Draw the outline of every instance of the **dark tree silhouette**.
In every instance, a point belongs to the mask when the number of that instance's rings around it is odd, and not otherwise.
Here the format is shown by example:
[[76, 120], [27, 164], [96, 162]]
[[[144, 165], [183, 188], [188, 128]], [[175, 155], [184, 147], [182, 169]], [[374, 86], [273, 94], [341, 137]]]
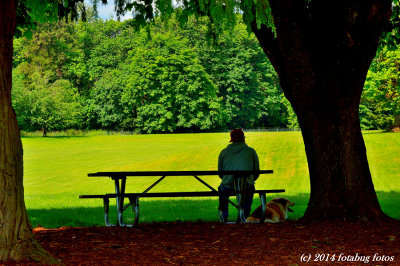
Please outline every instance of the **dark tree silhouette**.
[[310, 173], [311, 189], [310, 201], [304, 217], [306, 219], [355, 218], [379, 218], [384, 217], [376, 196], [368, 164], [365, 145], [362, 137], [358, 112], [361, 95], [368, 70], [377, 50], [380, 36], [389, 22], [391, 11], [391, 1], [344, 1], [271, 0], [270, 4], [276, 30], [276, 39], [270, 28], [263, 26], [257, 28], [254, 22], [252, 28], [265, 52], [278, 73], [283, 91], [295, 110], [302, 131]]

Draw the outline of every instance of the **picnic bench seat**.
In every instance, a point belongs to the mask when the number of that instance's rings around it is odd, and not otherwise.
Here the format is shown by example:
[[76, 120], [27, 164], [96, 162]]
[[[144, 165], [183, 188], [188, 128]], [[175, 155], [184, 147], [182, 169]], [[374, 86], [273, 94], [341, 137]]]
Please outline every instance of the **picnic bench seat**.
[[[139, 198], [145, 198], [158, 197], [162, 198], [171, 197], [175, 197], [179, 198], [184, 197], [213, 197], [220, 196], [220, 193], [197, 176], [198, 175], [209, 175], [234, 172], [235, 173], [252, 173], [255, 171], [179, 171], [157, 172], [108, 172], [89, 174], [89, 176], [110, 176], [115, 182], [116, 193], [110, 193], [98, 195], [80, 195], [79, 199], [103, 199], [105, 225], [111, 226], [109, 219], [109, 205], [110, 199], [115, 198], [117, 203], [117, 225], [126, 226], [123, 222], [122, 216], [124, 211], [130, 207], [134, 213], [134, 222], [132, 226], [137, 226], [139, 221]], [[199, 191], [177, 192], [147, 192], [164, 179], [167, 175], [176, 176], [192, 175], [212, 191]], [[139, 193], [125, 193], [125, 184], [127, 176], [157, 176], [162, 174], [162, 177], [144, 191]], [[238, 209], [238, 217], [237, 222], [245, 222], [243, 209], [241, 206], [242, 191], [237, 191], [229, 194], [229, 196], [236, 196], [237, 200], [237, 205], [228, 199], [230, 204]], [[266, 206], [266, 193], [281, 193], [286, 191], [283, 189], [274, 189], [272, 190], [255, 190], [253, 194], [259, 194], [262, 207], [262, 215], [265, 216]], [[273, 170], [265, 170], [258, 172], [262, 173], [271, 173]], [[129, 203], [124, 206], [124, 198], [129, 199]], [[222, 219], [221, 214], [220, 212], [220, 219]], [[261, 218], [261, 222], [265, 221]], [[119, 182], [121, 179], [121, 185]]]

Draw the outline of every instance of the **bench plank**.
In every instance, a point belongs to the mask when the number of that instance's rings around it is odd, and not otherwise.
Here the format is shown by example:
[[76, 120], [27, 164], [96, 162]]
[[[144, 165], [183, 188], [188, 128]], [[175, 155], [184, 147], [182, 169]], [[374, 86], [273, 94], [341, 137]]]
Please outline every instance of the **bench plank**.
[[[137, 193], [126, 193], [125, 192], [124, 197], [133, 197], [137, 196], [144, 197], [202, 197], [213, 196], [217, 196], [221, 195], [218, 192], [214, 191], [202, 191], [200, 192], [159, 192]], [[258, 190], [253, 193], [280, 193], [285, 192], [285, 190]], [[122, 194], [105, 194], [110, 197], [122, 196]], [[232, 196], [234, 196], [237, 194], [233, 192], [228, 195]]]
[[240, 175], [263, 174], [272, 174], [273, 170], [248, 171], [246, 170], [236, 170], [234, 171], [138, 171], [132, 172], [128, 171], [118, 172], [105, 172], [89, 173], [88, 176], [91, 177], [117, 177], [138, 176], [192, 176], [199, 175], [203, 176], [212, 175]]
[[[145, 197], [200, 197], [215, 196], [219, 196], [219, 193], [214, 191], [198, 191], [194, 192], [159, 192], [137, 193], [133, 193], [117, 194], [113, 193], [102, 195], [81, 195], [78, 197], [82, 199], [85, 198], [114, 198], [118, 196], [131, 197], [138, 197], [136, 196]], [[254, 193], [256, 194], [265, 193], [282, 193], [286, 191], [283, 189], [277, 189], [275, 190], [256, 190]], [[233, 192], [229, 194], [230, 196], [234, 196], [237, 194]]]

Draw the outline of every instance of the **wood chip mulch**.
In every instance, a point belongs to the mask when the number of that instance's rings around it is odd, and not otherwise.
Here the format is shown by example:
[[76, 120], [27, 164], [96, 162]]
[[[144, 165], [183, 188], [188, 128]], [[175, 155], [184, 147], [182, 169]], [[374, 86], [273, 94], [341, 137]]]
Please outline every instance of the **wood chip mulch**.
[[137, 228], [100, 227], [78, 228], [64, 227], [57, 229], [34, 228], [34, 234], [45, 249], [66, 265], [223, 265], [298, 265], [302, 264], [319, 265], [330, 265], [334, 264], [347, 265], [363, 265], [367, 262], [371, 265], [400, 265], [400, 221], [388, 221], [379, 223], [365, 222], [343, 222], [303, 223], [292, 221], [288, 221], [278, 224], [228, 224], [204, 222], [186, 222], [142, 224]]

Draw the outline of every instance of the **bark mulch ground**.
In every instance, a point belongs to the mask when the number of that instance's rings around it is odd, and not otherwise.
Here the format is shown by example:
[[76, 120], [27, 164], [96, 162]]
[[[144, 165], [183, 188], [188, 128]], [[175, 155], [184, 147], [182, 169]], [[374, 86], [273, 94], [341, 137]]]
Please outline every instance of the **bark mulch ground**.
[[137, 228], [102, 227], [74, 228], [65, 227], [56, 229], [35, 228], [34, 233], [44, 248], [66, 265], [222, 265], [299, 265], [305, 263], [316, 265], [348, 264], [363, 265], [367, 262], [372, 265], [400, 265], [400, 221], [390, 221], [378, 223], [362, 222], [344, 222], [302, 223], [289, 221], [278, 224], [228, 224], [204, 222], [160, 223], [142, 224]]

